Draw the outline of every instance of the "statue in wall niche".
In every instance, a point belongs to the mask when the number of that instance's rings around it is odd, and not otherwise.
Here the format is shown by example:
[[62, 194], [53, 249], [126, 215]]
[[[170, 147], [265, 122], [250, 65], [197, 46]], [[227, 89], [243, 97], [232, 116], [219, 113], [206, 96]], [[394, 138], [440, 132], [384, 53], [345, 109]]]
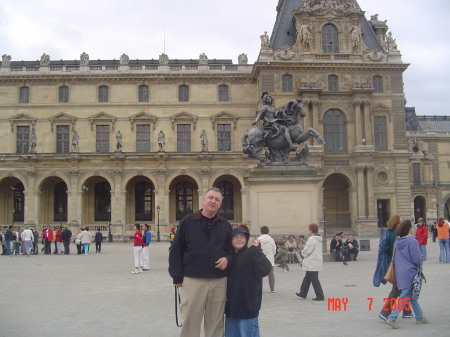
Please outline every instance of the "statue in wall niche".
[[267, 36], [267, 31], [265, 31], [263, 35], [260, 36], [261, 42], [261, 48], [265, 49], [268, 48], [269, 48], [270, 44], [270, 40], [268, 34]]
[[162, 65], [168, 65], [169, 63], [169, 58], [167, 54], [164, 53], [159, 56], [159, 63]]
[[121, 152], [122, 146], [122, 135], [120, 131], [117, 131], [116, 136], [116, 150], [114, 151], [118, 152]]
[[241, 65], [247, 65], [248, 63], [248, 59], [247, 54], [243, 53], [238, 56], [238, 64]]
[[[311, 137], [315, 137], [321, 145], [325, 142], [318, 132], [309, 127], [305, 132], [299, 124], [300, 119], [306, 116], [301, 99], [295, 99], [287, 103], [283, 109], [276, 111], [272, 108], [272, 98], [268, 92], [262, 92], [262, 99], [263, 105], [252, 125], [256, 125], [258, 121], [263, 120], [262, 126], [253, 128], [245, 133], [242, 138], [243, 152], [252, 158], [258, 159], [262, 164], [287, 164], [292, 161], [289, 157], [290, 152], [295, 151], [298, 147], [294, 144], [301, 144]], [[266, 158], [270, 160], [270, 163], [257, 154], [265, 147], [269, 150], [265, 154]], [[297, 161], [304, 161], [307, 155], [304, 151]]]
[[120, 64], [123, 65], [127, 65], [129, 62], [129, 56], [124, 53], [124, 55], [123, 53], [120, 57]]
[[165, 135], [163, 131], [161, 129], [158, 135], [158, 144], [159, 150], [157, 151], [164, 151], [165, 141]]
[[89, 65], [89, 55], [87, 53], [83, 52], [80, 56], [80, 64], [83, 65]]
[[6, 54], [3, 54], [2, 57], [2, 67], [8, 67], [10, 66], [11, 56]]
[[361, 37], [361, 32], [358, 26], [353, 26], [351, 30], [351, 34], [352, 48], [355, 50], [359, 50]]
[[34, 153], [36, 152], [37, 140], [37, 136], [35, 132], [35, 129], [33, 128], [29, 138], [29, 151], [30, 153]]
[[72, 143], [72, 152], [79, 152], [79, 140], [80, 138], [76, 130], [74, 129], [73, 128]]
[[309, 47], [310, 45], [311, 33], [310, 29], [308, 25], [305, 24], [301, 26], [300, 31], [300, 42], [304, 45], [302, 46]]
[[48, 66], [50, 63], [50, 55], [49, 55], [45, 53], [43, 53], [40, 59], [40, 65], [44, 66]]
[[207, 64], [208, 62], [208, 58], [206, 54], [204, 53], [203, 53], [199, 55], [199, 63], [202, 64]]
[[202, 148], [203, 153], [208, 151], [208, 142], [207, 135], [204, 129], [200, 135]]

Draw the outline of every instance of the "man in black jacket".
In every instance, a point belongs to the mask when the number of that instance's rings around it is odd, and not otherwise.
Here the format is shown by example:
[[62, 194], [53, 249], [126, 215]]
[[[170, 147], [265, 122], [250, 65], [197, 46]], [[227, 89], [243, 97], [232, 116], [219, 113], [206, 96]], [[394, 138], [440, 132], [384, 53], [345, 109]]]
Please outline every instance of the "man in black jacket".
[[183, 321], [180, 337], [199, 337], [202, 319], [204, 319], [204, 329], [205, 337], [211, 337], [224, 336], [224, 310], [226, 298], [226, 287], [227, 281], [225, 269], [231, 261], [231, 247], [229, 243], [229, 236], [232, 228], [229, 222], [217, 213], [222, 204], [223, 196], [220, 190], [216, 188], [211, 188], [205, 194], [202, 200], [203, 208], [197, 212], [189, 215], [181, 220], [169, 254], [169, 273], [173, 280], [173, 284], [177, 287], [182, 287], [181, 294], [181, 304], [180, 308]]

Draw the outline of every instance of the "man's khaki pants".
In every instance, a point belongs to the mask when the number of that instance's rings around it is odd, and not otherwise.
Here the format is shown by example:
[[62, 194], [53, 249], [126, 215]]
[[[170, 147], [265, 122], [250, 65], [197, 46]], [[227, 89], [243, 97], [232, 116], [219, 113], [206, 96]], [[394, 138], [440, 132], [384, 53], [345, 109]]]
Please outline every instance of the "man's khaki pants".
[[180, 308], [183, 325], [180, 337], [200, 337], [201, 323], [204, 318], [204, 329], [205, 337], [222, 337], [224, 334], [224, 311], [226, 299], [226, 294], [227, 278], [210, 279], [202, 278], [196, 278], [184, 277], [183, 284], [180, 292], [181, 300]]

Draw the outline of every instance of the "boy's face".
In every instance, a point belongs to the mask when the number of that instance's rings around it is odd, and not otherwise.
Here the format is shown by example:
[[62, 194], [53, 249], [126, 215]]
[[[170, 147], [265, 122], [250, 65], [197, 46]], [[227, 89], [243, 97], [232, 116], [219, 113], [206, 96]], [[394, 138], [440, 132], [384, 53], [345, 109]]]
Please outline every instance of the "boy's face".
[[231, 240], [232, 244], [233, 247], [236, 252], [240, 250], [245, 246], [247, 245], [247, 240], [245, 235], [240, 233], [232, 236]]

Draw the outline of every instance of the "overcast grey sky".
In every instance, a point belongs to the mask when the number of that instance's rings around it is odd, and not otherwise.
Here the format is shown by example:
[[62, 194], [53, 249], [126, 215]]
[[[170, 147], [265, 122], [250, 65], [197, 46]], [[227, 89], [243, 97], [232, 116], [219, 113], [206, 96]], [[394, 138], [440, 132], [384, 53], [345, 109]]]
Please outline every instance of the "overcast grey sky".
[[[171, 59], [197, 59], [203, 51], [211, 59], [232, 59], [236, 63], [239, 53], [247, 53], [250, 64], [256, 61], [260, 46], [259, 36], [265, 31], [271, 34], [275, 20], [278, 0], [121, 0], [78, 0], [74, 1], [52, 0], [0, 0], [0, 54], [10, 54], [13, 60], [38, 60], [44, 52], [50, 55], [52, 60], [61, 59], [79, 59], [81, 52], [89, 53], [91, 59], [118, 59], [124, 52], [132, 59], [157, 59], [164, 49]], [[450, 67], [446, 60], [450, 59], [450, 0], [358, 0], [359, 5], [366, 13], [367, 18], [374, 14], [379, 14], [379, 20], [386, 20], [403, 56], [403, 62], [411, 64], [404, 76], [407, 106], [415, 106], [418, 115], [450, 114], [447, 105], [450, 95]]]

